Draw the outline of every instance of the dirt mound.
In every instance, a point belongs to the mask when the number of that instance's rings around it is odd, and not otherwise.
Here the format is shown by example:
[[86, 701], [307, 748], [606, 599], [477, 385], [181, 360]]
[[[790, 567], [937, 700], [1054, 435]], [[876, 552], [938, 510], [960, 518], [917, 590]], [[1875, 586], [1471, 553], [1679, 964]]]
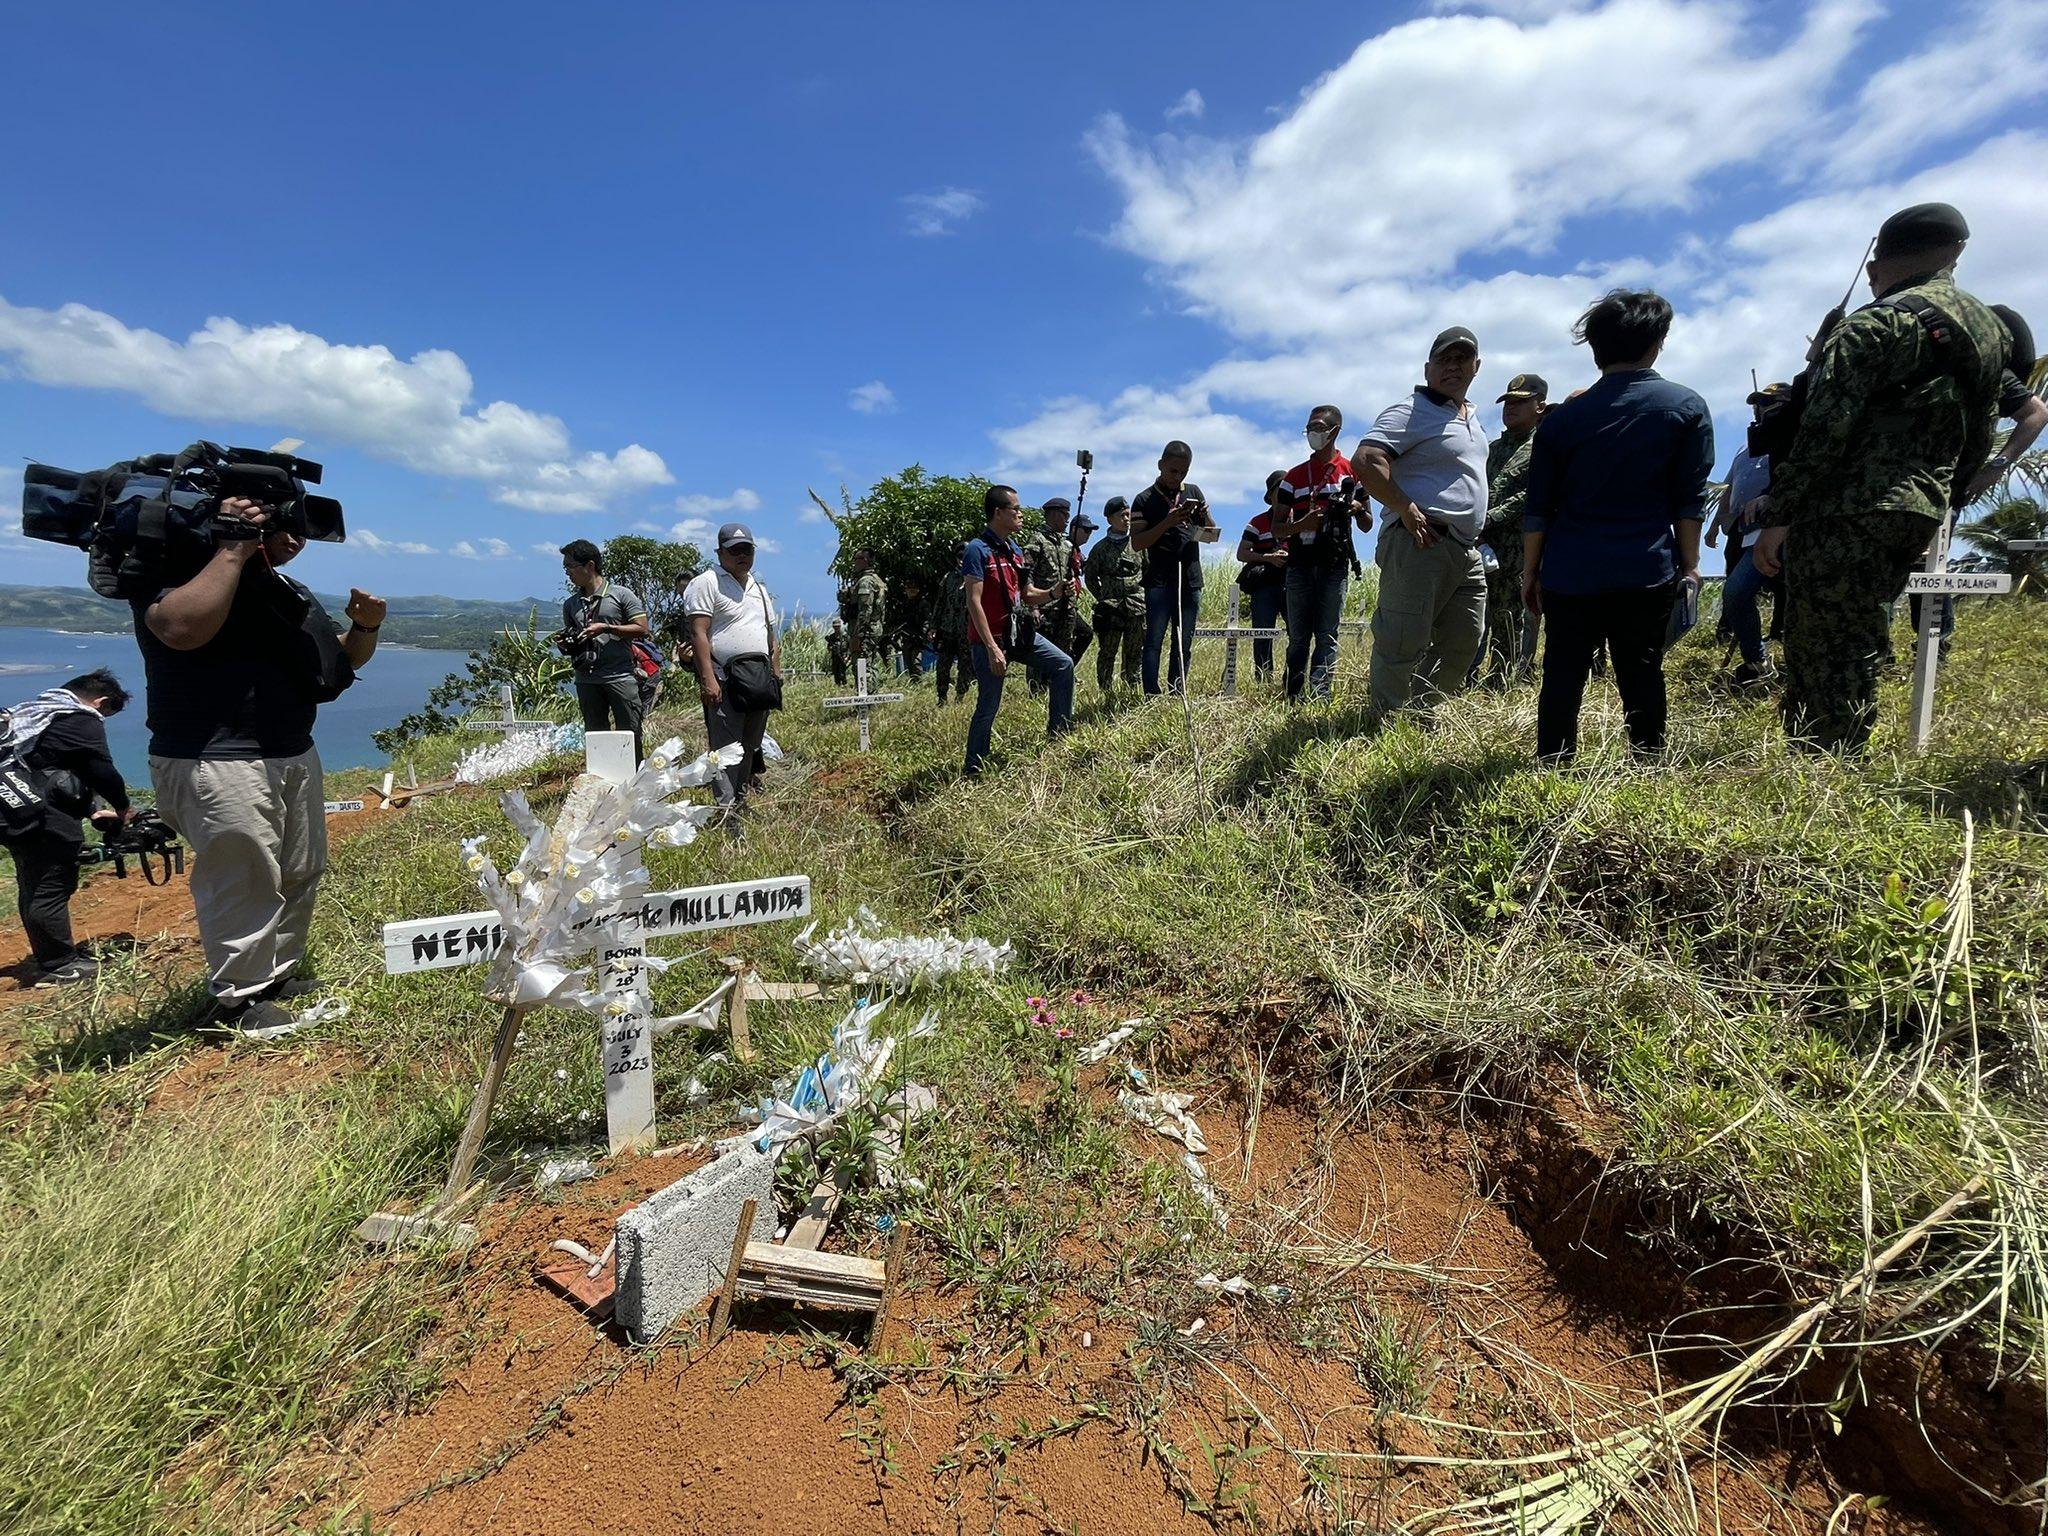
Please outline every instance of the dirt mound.
[[[1553, 1436], [1672, 1384], [1649, 1360], [1643, 1315], [1671, 1299], [1615, 1270], [1609, 1307], [1554, 1264], [1515, 1210], [1497, 1199], [1483, 1144], [1442, 1124], [1404, 1116], [1338, 1126], [1287, 1107], [1251, 1116], [1221, 1092], [1193, 1106], [1211, 1145], [1205, 1164], [1234, 1211], [1246, 1249], [1306, 1266], [1307, 1280], [1282, 1302], [1189, 1290], [1169, 1317], [1137, 1318], [1099, 1298], [1042, 1296], [1018, 1342], [992, 1360], [953, 1292], [913, 1244], [908, 1290], [881, 1345], [872, 1351], [821, 1319], [755, 1311], [711, 1351], [693, 1324], [656, 1351], [635, 1351], [535, 1283], [530, 1268], [555, 1236], [602, 1248], [614, 1214], [682, 1167], [633, 1161], [555, 1203], [494, 1210], [474, 1259], [478, 1313], [443, 1343], [467, 1351], [431, 1402], [377, 1426], [332, 1473], [321, 1508], [371, 1514], [378, 1529], [443, 1536], [571, 1530], [763, 1531], [795, 1520], [835, 1532], [1381, 1528], [1470, 1492], [1475, 1477], [1399, 1459], [1480, 1455], [1492, 1432]], [[1743, 1429], [1693, 1464], [1692, 1492], [1728, 1532], [1820, 1532], [1841, 1500], [1852, 1499], [1848, 1530], [1914, 1533], [1946, 1529], [1900, 1507], [1862, 1507], [1813, 1445]], [[1133, 1145], [1162, 1160], [1178, 1149], [1134, 1131]]]

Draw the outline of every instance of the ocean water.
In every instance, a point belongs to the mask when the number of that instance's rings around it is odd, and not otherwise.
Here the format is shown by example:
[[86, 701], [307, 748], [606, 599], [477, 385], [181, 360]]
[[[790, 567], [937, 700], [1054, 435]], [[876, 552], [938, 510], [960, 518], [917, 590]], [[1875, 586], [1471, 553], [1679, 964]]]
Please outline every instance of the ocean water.
[[[131, 635], [102, 635], [19, 628], [0, 628], [0, 709], [99, 666], [107, 666], [136, 696], [128, 707], [107, 722], [110, 747], [127, 782], [145, 787], [149, 782], [142, 660]], [[466, 660], [466, 652], [416, 649], [383, 644], [351, 688], [335, 701], [320, 707], [314, 736], [325, 768], [380, 767], [387, 761], [372, 742], [371, 735], [421, 706], [432, 687]]]

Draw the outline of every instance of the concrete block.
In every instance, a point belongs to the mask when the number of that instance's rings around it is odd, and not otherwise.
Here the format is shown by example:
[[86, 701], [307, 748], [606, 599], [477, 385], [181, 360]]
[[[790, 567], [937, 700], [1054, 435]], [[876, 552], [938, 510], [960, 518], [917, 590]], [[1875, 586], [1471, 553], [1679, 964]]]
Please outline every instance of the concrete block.
[[680, 1315], [721, 1287], [744, 1203], [750, 1197], [758, 1203], [752, 1237], [764, 1241], [772, 1238], [776, 1223], [773, 1158], [749, 1146], [730, 1152], [649, 1198], [617, 1219], [615, 1316], [635, 1344], [653, 1341]]

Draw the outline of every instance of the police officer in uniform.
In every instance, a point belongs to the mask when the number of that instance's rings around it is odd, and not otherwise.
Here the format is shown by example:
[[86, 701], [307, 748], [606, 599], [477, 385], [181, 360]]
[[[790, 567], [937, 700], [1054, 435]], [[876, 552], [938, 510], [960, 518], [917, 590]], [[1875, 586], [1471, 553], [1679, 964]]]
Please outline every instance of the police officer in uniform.
[[1867, 271], [1875, 300], [1844, 318], [1818, 345], [1801, 418], [1784, 464], [1775, 463], [1751, 557], [1761, 575], [1785, 575], [1784, 708], [1788, 736], [1806, 748], [1856, 753], [1866, 745], [1875, 722], [1878, 671], [1888, 643], [1892, 608], [1949, 509], [1953, 486], [1970, 482], [1988, 456], [2012, 339], [1996, 314], [1954, 283], [1953, 271], [1970, 233], [1961, 213], [1945, 203], [1928, 203], [1901, 210], [1882, 224]]

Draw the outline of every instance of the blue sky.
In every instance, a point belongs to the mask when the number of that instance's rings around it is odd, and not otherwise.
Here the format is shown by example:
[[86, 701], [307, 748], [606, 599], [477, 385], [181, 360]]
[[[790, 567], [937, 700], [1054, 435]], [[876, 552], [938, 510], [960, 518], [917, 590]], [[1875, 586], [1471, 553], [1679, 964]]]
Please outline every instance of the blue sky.
[[1964, 0], [1939, 33], [1872, 0], [1819, 0], [1809, 8], [1650, 0], [1571, 6], [1507, 2], [1465, 6], [1176, 5], [599, 7], [96, 7], [82, 20], [43, 6], [12, 21], [13, 57], [71, 64], [17, 69], [0, 178], [0, 580], [80, 584], [82, 557], [19, 538], [16, 466], [30, 458], [81, 468], [207, 436], [260, 444], [300, 436], [350, 513], [351, 544], [307, 556], [317, 586], [484, 596], [547, 594], [560, 585], [552, 548], [572, 537], [747, 520], [776, 547], [763, 569], [785, 599], [824, 606], [831, 528], [805, 514], [807, 484], [830, 497], [909, 464], [1012, 478], [1030, 499], [1071, 490], [1072, 450], [1096, 450], [1090, 501], [1139, 488], [1164, 437], [1189, 437], [1213, 501], [1243, 512], [1267, 469], [1292, 460], [1305, 407], [1334, 398], [1357, 428], [1412, 384], [1426, 337], [1455, 320], [1480, 333], [1486, 410], [1509, 374], [1535, 367], [1562, 390], [1589, 372], [1565, 334], [1579, 307], [1613, 281], [1656, 283], [1681, 310], [1663, 369], [1709, 394], [1726, 458], [1739, 439], [1749, 369], [1786, 374], [1884, 211], [1927, 196], [1958, 202], [1975, 225], [1965, 284], [2048, 321], [2048, 180], [2034, 121], [2048, 64], [2048, 4]]

